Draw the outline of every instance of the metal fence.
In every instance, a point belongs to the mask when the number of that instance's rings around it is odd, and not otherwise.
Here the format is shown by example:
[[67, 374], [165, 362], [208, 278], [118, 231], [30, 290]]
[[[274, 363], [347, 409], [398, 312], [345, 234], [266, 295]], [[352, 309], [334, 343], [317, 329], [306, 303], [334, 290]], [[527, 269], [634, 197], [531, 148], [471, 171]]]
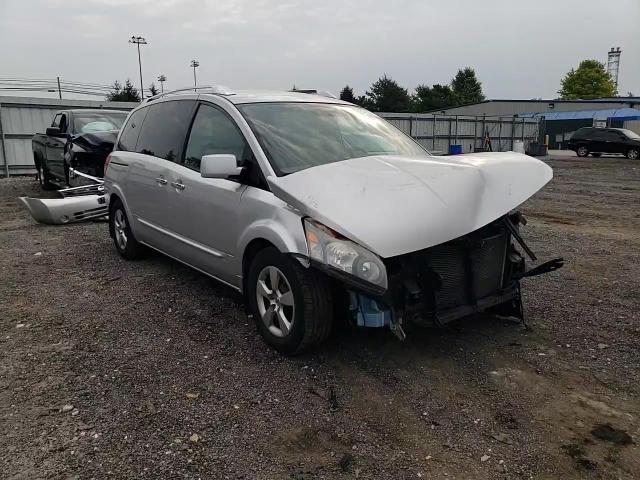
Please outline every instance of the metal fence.
[[[401, 130], [414, 138], [429, 150], [435, 153], [448, 153], [450, 145], [460, 145], [463, 153], [471, 152], [483, 148], [487, 135], [491, 142], [492, 151], [504, 151], [513, 150], [516, 142], [521, 141], [526, 149], [530, 142], [538, 141], [544, 133], [544, 127], [540, 119], [533, 118], [478, 116], [464, 116], [427, 114], [381, 113], [380, 115]], [[13, 174], [29, 174], [35, 172], [32, 153], [31, 138], [36, 132], [44, 132], [51, 122], [56, 111], [79, 108], [108, 108], [130, 110], [138, 104], [125, 102], [106, 102], [82, 100], [65, 100], [38, 98], [0, 97], [0, 171], [7, 177]]]
[[11, 175], [30, 174], [35, 172], [31, 142], [32, 137], [35, 133], [44, 132], [51, 123], [55, 113], [60, 110], [83, 108], [106, 108], [128, 110], [133, 108], [138, 104], [126, 102], [115, 102], [80, 100], [65, 100], [41, 98], [7, 97], [0, 96], [0, 169], [0, 174], [7, 177]]
[[414, 114], [380, 113], [381, 116], [398, 128], [415, 139], [429, 150], [435, 153], [448, 153], [450, 145], [460, 145], [463, 153], [467, 153], [483, 149], [487, 138], [491, 140], [491, 151], [506, 151], [513, 150], [516, 142], [523, 142], [525, 150], [533, 142], [538, 142], [544, 134], [544, 127], [540, 118], [520, 118], [516, 116], [465, 116], [434, 114]]

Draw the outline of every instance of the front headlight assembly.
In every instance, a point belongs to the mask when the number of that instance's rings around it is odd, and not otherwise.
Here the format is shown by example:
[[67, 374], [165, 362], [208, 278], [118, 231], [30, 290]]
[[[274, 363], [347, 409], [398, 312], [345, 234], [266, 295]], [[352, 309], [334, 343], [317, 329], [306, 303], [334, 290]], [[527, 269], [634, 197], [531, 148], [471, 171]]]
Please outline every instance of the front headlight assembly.
[[386, 290], [388, 285], [385, 265], [379, 257], [365, 248], [341, 236], [329, 228], [309, 218], [305, 218], [303, 223], [310, 259], [319, 263], [342, 274], [347, 274], [366, 284], [371, 284], [379, 289]]

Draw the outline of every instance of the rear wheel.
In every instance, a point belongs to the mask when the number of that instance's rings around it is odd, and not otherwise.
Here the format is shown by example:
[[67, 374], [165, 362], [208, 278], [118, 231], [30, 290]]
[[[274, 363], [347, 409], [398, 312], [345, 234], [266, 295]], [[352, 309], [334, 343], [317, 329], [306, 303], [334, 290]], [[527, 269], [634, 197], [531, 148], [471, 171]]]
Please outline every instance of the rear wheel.
[[582, 145], [577, 148], [576, 152], [579, 157], [586, 157], [589, 153], [589, 151], [587, 147], [583, 145]]
[[134, 260], [142, 258], [145, 253], [145, 247], [136, 240], [131, 229], [124, 207], [121, 201], [116, 198], [111, 204], [109, 211], [109, 225], [110, 233], [114, 240], [114, 243], [119, 254], [124, 258], [128, 260]]
[[315, 270], [303, 268], [296, 260], [284, 255], [271, 246], [257, 253], [249, 268], [246, 293], [250, 311], [254, 317], [259, 333], [269, 345], [283, 354], [295, 355], [322, 343], [330, 334], [333, 317], [333, 300], [329, 283], [325, 277]]
[[639, 149], [635, 148], [634, 148], [627, 150], [627, 158], [631, 159], [632, 160], [636, 160], [639, 158], [640, 154]]

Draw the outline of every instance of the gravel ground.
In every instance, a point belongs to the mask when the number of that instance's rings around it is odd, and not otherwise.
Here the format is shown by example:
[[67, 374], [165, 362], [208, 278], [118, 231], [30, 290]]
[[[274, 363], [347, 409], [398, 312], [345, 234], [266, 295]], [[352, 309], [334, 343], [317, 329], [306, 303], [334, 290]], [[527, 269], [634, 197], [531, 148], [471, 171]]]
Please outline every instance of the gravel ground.
[[263, 345], [235, 293], [202, 275], [156, 254], [140, 262], [125, 262], [115, 253], [104, 222], [64, 226], [38, 226], [16, 199], [21, 195], [42, 195], [31, 178], [0, 180], [0, 477], [8, 479], [65, 478], [128, 478], [297, 479], [371, 478], [534, 479], [639, 478], [640, 340], [640, 163], [620, 158], [580, 159], [567, 157], [551, 160], [556, 179], [525, 206], [527, 239], [542, 259], [564, 256], [568, 264], [558, 272], [524, 281], [525, 309], [530, 328], [491, 318], [465, 320], [446, 330], [429, 329], [412, 333], [402, 344], [387, 331], [342, 330], [317, 352], [288, 360]]

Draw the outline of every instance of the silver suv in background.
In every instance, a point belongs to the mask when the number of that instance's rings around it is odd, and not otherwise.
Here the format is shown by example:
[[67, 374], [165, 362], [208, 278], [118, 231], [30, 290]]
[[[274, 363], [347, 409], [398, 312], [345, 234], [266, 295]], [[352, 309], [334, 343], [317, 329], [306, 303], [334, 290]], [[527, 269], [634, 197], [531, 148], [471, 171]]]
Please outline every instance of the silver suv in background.
[[117, 250], [125, 259], [137, 259], [148, 246], [192, 267], [244, 293], [250, 311], [265, 342], [286, 354], [298, 353], [327, 339], [335, 317], [366, 327], [387, 327], [404, 339], [404, 324], [439, 324], [475, 313], [487, 311], [521, 318], [520, 278], [557, 268], [561, 263], [555, 260], [527, 272], [520, 248], [532, 255], [519, 233], [522, 216], [513, 210], [552, 178], [551, 168], [536, 159], [515, 153], [485, 153], [456, 157], [436, 157], [380, 117], [357, 106], [328, 97], [304, 93], [231, 92], [219, 86], [166, 93], [149, 99], [130, 113], [106, 165], [105, 189], [109, 197], [109, 228]]

